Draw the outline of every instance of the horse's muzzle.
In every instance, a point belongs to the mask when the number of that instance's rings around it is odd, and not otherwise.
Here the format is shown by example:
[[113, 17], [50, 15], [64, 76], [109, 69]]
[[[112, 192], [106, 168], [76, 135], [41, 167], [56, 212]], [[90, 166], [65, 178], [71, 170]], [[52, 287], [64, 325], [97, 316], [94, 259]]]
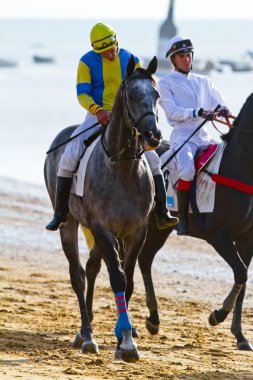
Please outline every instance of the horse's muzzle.
[[151, 150], [156, 149], [159, 145], [161, 141], [162, 137], [160, 130], [158, 130], [158, 134], [157, 132], [155, 136], [152, 131], [146, 131], [142, 134], [141, 139], [141, 143], [144, 150]]

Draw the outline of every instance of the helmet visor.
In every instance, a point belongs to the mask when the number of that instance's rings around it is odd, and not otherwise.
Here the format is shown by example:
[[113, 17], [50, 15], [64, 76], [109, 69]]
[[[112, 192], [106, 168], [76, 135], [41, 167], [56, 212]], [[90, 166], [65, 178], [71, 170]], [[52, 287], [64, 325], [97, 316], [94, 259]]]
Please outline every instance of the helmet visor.
[[93, 49], [97, 51], [101, 51], [106, 49], [116, 44], [117, 40], [116, 39], [116, 35], [110, 35], [102, 39], [94, 41], [92, 44]]
[[167, 57], [180, 52], [188, 52], [193, 50], [193, 46], [190, 40], [189, 39], [185, 39], [187, 40], [184, 40], [174, 43], [171, 48], [170, 48], [166, 54], [166, 59]]

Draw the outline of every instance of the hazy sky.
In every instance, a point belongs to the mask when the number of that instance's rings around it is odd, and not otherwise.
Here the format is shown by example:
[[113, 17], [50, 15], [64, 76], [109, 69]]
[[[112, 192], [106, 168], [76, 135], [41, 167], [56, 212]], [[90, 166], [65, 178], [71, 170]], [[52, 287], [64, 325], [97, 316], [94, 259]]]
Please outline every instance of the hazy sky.
[[[151, 0], [81, 0], [3, 0], [1, 3], [0, 18], [31, 18], [35, 17], [50, 18], [85, 18], [98, 19], [133, 18], [145, 18], [164, 19], [168, 9], [169, 0], [156, 0], [155, 3]], [[247, 19], [253, 19], [253, 0], [175, 0], [175, 19], [212, 18]]]

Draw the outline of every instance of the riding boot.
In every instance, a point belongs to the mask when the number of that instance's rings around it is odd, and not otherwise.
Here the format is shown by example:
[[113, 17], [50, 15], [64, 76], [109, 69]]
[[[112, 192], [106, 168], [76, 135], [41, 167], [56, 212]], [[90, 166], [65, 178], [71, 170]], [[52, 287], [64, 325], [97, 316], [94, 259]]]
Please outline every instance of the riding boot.
[[163, 177], [162, 175], [156, 175], [152, 178], [154, 178], [155, 188], [155, 202], [156, 202], [154, 210], [158, 228], [163, 229], [174, 226], [178, 224], [178, 218], [171, 216], [169, 210], [167, 209], [166, 198], [166, 192]]
[[178, 205], [178, 209], [179, 223], [177, 229], [177, 235], [189, 235], [188, 228], [188, 214], [190, 193], [189, 190], [178, 190], [177, 193]]
[[55, 209], [54, 216], [50, 223], [46, 226], [46, 229], [51, 231], [55, 231], [60, 227], [65, 227], [69, 210], [68, 204], [72, 182], [72, 178], [63, 177], [57, 176], [56, 196]]

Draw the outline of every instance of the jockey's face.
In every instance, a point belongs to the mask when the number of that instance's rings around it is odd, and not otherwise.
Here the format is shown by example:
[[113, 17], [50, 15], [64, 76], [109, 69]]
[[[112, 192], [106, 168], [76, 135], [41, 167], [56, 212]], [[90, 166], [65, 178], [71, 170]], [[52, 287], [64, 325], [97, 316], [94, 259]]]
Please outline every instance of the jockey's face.
[[181, 53], [175, 54], [172, 58], [172, 62], [175, 68], [175, 70], [186, 74], [190, 72], [192, 65], [192, 53], [190, 52], [183, 52]]
[[106, 51], [101, 53], [102, 56], [106, 59], [110, 61], [114, 61], [116, 58], [118, 50], [118, 48], [119, 47], [115, 46], [114, 47]]

